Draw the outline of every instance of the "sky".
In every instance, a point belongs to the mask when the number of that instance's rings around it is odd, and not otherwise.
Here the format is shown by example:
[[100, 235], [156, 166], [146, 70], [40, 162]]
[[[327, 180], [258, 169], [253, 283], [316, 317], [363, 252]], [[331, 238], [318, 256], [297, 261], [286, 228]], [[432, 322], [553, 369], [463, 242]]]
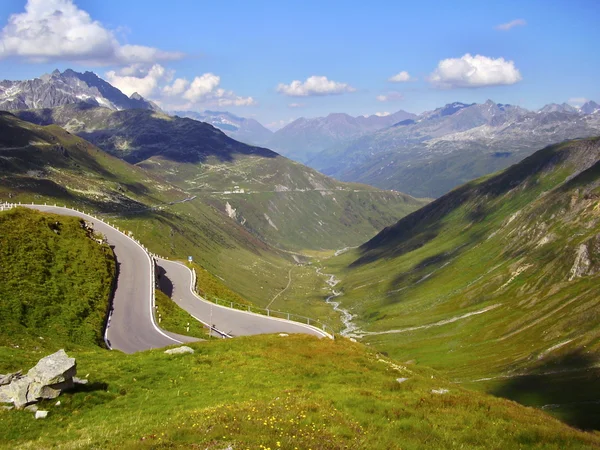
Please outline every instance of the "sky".
[[315, 117], [341, 111], [354, 116], [391, 113], [401, 110], [419, 113], [456, 101], [480, 103], [490, 99], [535, 110], [549, 103], [567, 102], [576, 106], [590, 99], [600, 102], [600, 25], [600, 0], [469, 1], [423, 0], [417, 2], [336, 0], [237, 1], [215, 2], [200, 0], [1, 0], [0, 5], [0, 79], [32, 79], [55, 69], [91, 70], [129, 95], [135, 92], [158, 103], [164, 110], [220, 110], [255, 119], [274, 130], [300, 117]]

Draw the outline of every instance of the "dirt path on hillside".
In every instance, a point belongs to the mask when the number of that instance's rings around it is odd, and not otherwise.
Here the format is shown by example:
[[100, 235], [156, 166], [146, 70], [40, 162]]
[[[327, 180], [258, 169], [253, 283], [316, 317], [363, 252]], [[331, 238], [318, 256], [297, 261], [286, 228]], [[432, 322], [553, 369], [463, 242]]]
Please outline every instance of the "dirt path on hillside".
[[280, 291], [280, 292], [276, 294], [266, 307], [265, 309], [269, 309], [270, 307], [277, 298], [282, 294], [290, 287], [292, 280], [292, 271], [293, 267], [289, 269], [288, 276], [288, 282], [285, 288]]
[[489, 311], [501, 306], [501, 304], [495, 304], [477, 311], [472, 312], [439, 321], [431, 324], [405, 328], [375, 332], [364, 331], [352, 334], [353, 337], [361, 338], [365, 336], [371, 336], [378, 335], [402, 333], [446, 325], [472, 316], [482, 314]]

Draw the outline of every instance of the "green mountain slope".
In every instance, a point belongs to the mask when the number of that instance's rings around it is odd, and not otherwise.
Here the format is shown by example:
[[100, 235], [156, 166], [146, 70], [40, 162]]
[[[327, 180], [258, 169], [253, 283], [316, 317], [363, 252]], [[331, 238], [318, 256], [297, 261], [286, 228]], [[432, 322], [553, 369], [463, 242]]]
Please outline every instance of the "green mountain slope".
[[104, 322], [107, 313], [116, 266], [113, 254], [109, 246], [95, 242], [93, 231], [86, 229], [84, 221], [77, 218], [42, 213], [24, 208], [17, 208], [0, 213], [0, 345], [11, 343], [22, 346], [44, 339], [62, 345], [98, 345], [102, 343]]
[[[597, 379], [600, 356], [600, 299], [598, 288], [600, 265], [600, 139], [588, 139], [547, 147], [501, 173], [477, 180], [460, 187], [386, 229], [359, 249], [331, 260], [329, 266], [342, 280], [342, 305], [352, 309], [361, 330], [355, 333], [371, 344], [397, 358], [412, 359], [445, 371], [454, 379], [465, 382], [502, 375], [492, 384], [480, 383], [481, 387], [500, 392], [511, 391], [506, 385], [519, 376], [567, 370], [589, 381], [569, 382], [562, 377], [546, 392], [529, 391], [528, 403], [541, 405], [600, 401]], [[600, 426], [600, 411], [595, 402], [594, 426]]]
[[[0, 448], [30, 447], [39, 448], [63, 447], [104, 448], [198, 448], [373, 449], [471, 448], [478, 449], [532, 448], [551, 449], [586, 449], [600, 445], [599, 435], [573, 429], [541, 412], [504, 400], [460, 388], [432, 370], [415, 365], [407, 366], [345, 339], [333, 341], [298, 335], [283, 337], [272, 335], [193, 343], [194, 354], [169, 356], [158, 350], [129, 355], [92, 349], [68, 353], [77, 359], [78, 372], [89, 379], [88, 385], [60, 396], [61, 406], [55, 406], [56, 399], [39, 405], [50, 412], [45, 420], [32, 420], [32, 412], [0, 410]], [[45, 353], [0, 347], [0, 372], [6, 372], [31, 366]]]
[[[188, 201], [191, 195], [161, 178], [104, 152], [95, 146], [55, 125], [41, 127], [21, 120], [8, 113], [1, 113], [0, 121], [0, 202], [57, 203], [97, 212], [106, 220], [117, 223], [122, 229], [130, 231], [153, 251], [167, 257], [186, 259], [190, 256], [210, 272], [220, 277], [225, 284], [251, 302], [264, 306], [285, 286], [289, 270], [295, 263], [291, 255], [274, 249], [227, 216], [226, 213], [203, 201]], [[291, 311], [310, 316], [313, 306], [323, 315], [322, 319], [334, 319], [338, 316], [328, 308], [324, 312], [320, 298], [290, 306]]]
[[208, 204], [225, 214], [256, 236], [273, 245], [291, 250], [316, 249], [336, 249], [360, 244], [386, 226], [427, 203], [400, 193], [383, 191], [364, 185], [341, 183], [267, 149], [245, 145], [230, 138], [211, 125], [185, 118], [171, 117], [150, 111], [140, 110], [113, 111], [86, 105], [68, 105], [50, 110], [24, 111], [19, 116], [38, 123], [56, 123], [92, 142], [108, 152], [160, 176], [194, 196], [196, 201]]
[[[98, 349], [95, 339], [84, 340], [78, 322], [85, 307], [89, 279], [82, 275], [94, 274], [92, 288], [107, 286], [98, 276], [105, 268], [94, 263], [110, 262], [102, 246], [89, 239], [78, 220], [18, 209], [0, 213], [0, 287], [12, 279], [19, 280], [20, 294], [11, 300], [9, 311], [0, 313], [0, 374], [30, 368], [41, 357], [65, 345], [77, 360], [79, 374], [90, 382], [60, 396], [60, 400], [42, 402], [37, 406], [50, 412], [45, 420], [32, 420], [32, 412], [0, 409], [0, 448], [30, 447], [149, 448], [325, 448], [507, 448], [532, 447], [554, 449], [599, 447], [599, 434], [579, 432], [539, 411], [460, 387], [440, 374], [419, 364], [399, 362], [360, 344], [341, 338], [334, 341], [306, 336], [260, 336], [193, 343], [194, 355], [167, 356], [162, 349], [130, 355]], [[119, 205], [131, 202], [104, 201], [81, 189], [65, 188], [67, 202], [78, 207], [107, 203], [111, 218], [119, 216], [118, 222], [162, 251], [199, 254], [198, 261], [210, 261], [225, 274], [224, 262], [230, 261], [230, 274], [239, 286], [247, 282], [247, 293], [270, 289], [269, 279], [286, 266], [284, 256], [257, 239], [216, 210], [188, 201], [173, 204], [160, 200], [161, 190], [154, 185], [135, 197], [136, 205], [153, 198], [157, 203], [140, 212]], [[0, 140], [0, 155], [13, 169], [2, 171], [2, 198], [12, 195], [11, 200], [53, 200], [52, 190], [38, 194], [28, 178], [45, 180], [49, 185], [60, 186], [62, 178], [54, 178], [53, 160], [41, 165], [39, 154], [66, 158], [59, 174], [81, 184], [88, 177], [91, 185], [111, 193], [112, 184], [103, 185], [94, 175], [114, 164], [116, 184], [144, 175], [144, 171], [107, 156], [89, 162], [83, 155], [95, 154], [96, 148], [78, 149], [78, 140], [55, 128], [21, 124], [9, 115], [6, 120], [12, 134], [26, 134], [20, 149], [45, 171], [37, 175], [27, 174], [25, 156]], [[53, 309], [30, 308], [28, 294], [34, 294], [38, 307], [51, 301]], [[85, 319], [86, 329], [94, 336], [102, 325]], [[41, 317], [48, 323], [48, 334], [38, 333]], [[35, 312], [34, 317], [25, 321], [18, 311]], [[48, 142], [60, 143], [66, 153], [54, 149]], [[0, 306], [4, 309], [6, 296], [2, 292]], [[77, 345], [70, 344], [69, 338], [78, 338]]]

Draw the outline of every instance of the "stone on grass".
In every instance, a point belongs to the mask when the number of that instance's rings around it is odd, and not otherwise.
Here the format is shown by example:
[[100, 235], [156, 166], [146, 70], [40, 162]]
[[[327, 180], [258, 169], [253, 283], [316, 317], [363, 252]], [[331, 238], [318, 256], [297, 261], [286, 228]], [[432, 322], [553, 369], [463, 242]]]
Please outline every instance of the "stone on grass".
[[88, 384], [88, 379], [83, 378], [73, 377], [73, 379], [72, 379], [74, 384], [84, 385]]
[[39, 410], [35, 412], [35, 419], [44, 419], [47, 417], [48, 413], [48, 411], [43, 411]]
[[193, 349], [187, 346], [182, 346], [175, 348], [166, 350], [164, 353], [172, 355], [173, 354], [177, 354], [194, 353]]
[[449, 392], [449, 390], [444, 388], [439, 388], [441, 389], [435, 389], [431, 390], [431, 393], [436, 394], [445, 394]]
[[13, 403], [16, 408], [19, 409], [43, 399], [53, 399], [59, 396], [64, 390], [73, 389], [73, 377], [76, 372], [76, 364], [74, 358], [69, 358], [62, 349], [57, 352], [43, 358], [24, 376], [19, 372], [6, 376], [2, 379], [10, 379], [8, 384], [0, 385], [0, 403]]
[[408, 380], [408, 378], [406, 378], [400, 377], [402, 378], [398, 378], [395, 380], [399, 383], [402, 383]]
[[42, 358], [27, 374], [34, 382], [45, 385], [51, 385], [64, 382], [72, 378], [76, 373], [76, 363], [74, 358], [69, 358], [64, 350], [62, 349], [55, 353]]
[[16, 408], [22, 408], [31, 402], [28, 398], [29, 385], [31, 384], [31, 380], [27, 377], [21, 377], [23, 378], [13, 379], [11, 383], [0, 387], [0, 400], [4, 403], [13, 403]]
[[280, 338], [281, 337], [286, 337], [290, 335], [286, 333], [285, 333], [279, 333]]
[[24, 410], [32, 412], [37, 412], [38, 410], [38, 406], [34, 404], [27, 406], [24, 409]]

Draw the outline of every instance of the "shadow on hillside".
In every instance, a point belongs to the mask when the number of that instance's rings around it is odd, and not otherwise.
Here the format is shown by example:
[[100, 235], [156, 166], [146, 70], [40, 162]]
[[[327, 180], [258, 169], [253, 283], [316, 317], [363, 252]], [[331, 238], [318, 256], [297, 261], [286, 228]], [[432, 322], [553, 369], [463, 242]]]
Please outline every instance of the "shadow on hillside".
[[589, 355], [578, 351], [548, 361], [525, 375], [513, 378], [509, 380], [490, 393], [494, 395], [516, 401], [524, 405], [540, 408], [568, 424], [575, 427], [586, 430], [600, 430], [600, 367], [593, 367], [598, 363]]
[[68, 392], [72, 393], [87, 393], [97, 391], [106, 391], [108, 388], [108, 383], [104, 382], [92, 382], [94, 383], [80, 384], [75, 384], [74, 388]]
[[489, 212], [489, 203], [513, 189], [530, 181], [532, 176], [553, 168], [570, 158], [571, 154], [578, 154], [580, 149], [575, 142], [572, 148], [560, 144], [546, 147], [505, 170], [483, 181], [472, 181], [457, 188], [429, 204], [403, 218], [393, 226], [386, 228], [369, 241], [360, 247], [361, 255], [349, 267], [356, 267], [374, 262], [380, 259], [392, 259], [415, 250], [433, 240], [447, 227], [453, 225], [443, 223], [445, 218], [462, 206], [468, 204], [469, 209], [465, 210], [467, 220], [474, 222], [482, 221]]
[[[88, 132], [82, 131], [77, 133], [78, 136], [96, 145], [105, 151], [134, 164], [157, 155], [182, 163], [203, 163], [210, 157], [215, 157], [221, 162], [230, 162], [234, 160], [235, 155], [253, 155], [274, 159], [278, 154], [266, 148], [254, 147], [235, 141], [210, 124], [187, 118], [176, 117], [168, 118], [149, 110], [139, 109], [130, 109], [112, 112], [92, 104], [80, 103], [61, 107], [57, 115], [51, 108], [21, 112], [16, 115], [22, 119], [40, 125], [47, 125], [66, 122], [69, 117], [75, 117], [96, 130]], [[127, 143], [130, 152], [126, 156], [118, 146], [118, 141]], [[99, 129], [106, 124], [111, 128]]]
[[121, 156], [121, 152], [115, 145], [115, 136], [127, 142], [132, 151], [122, 158], [130, 163], [134, 164], [158, 155], [179, 163], [202, 163], [212, 156], [221, 162], [232, 162], [236, 155], [253, 155], [269, 158], [276, 158], [278, 154], [265, 148], [255, 147], [240, 143], [227, 136], [221, 131], [209, 124], [186, 118], [173, 118], [168, 121], [151, 111], [143, 110], [127, 110], [114, 112], [109, 121], [118, 125], [114, 127], [90, 132], [79, 132], [79, 136], [95, 144], [109, 153]]
[[401, 291], [408, 287], [413, 286], [431, 278], [435, 277], [435, 273], [447, 262], [456, 256], [451, 252], [444, 252], [433, 255], [422, 260], [409, 271], [399, 273], [390, 283], [386, 303], [389, 304], [397, 303], [402, 299], [400, 295], [392, 295]]
[[173, 284], [171, 280], [167, 277], [165, 269], [161, 266], [157, 266], [158, 272], [157, 277], [159, 289], [170, 298], [172, 298], [173, 288]]

